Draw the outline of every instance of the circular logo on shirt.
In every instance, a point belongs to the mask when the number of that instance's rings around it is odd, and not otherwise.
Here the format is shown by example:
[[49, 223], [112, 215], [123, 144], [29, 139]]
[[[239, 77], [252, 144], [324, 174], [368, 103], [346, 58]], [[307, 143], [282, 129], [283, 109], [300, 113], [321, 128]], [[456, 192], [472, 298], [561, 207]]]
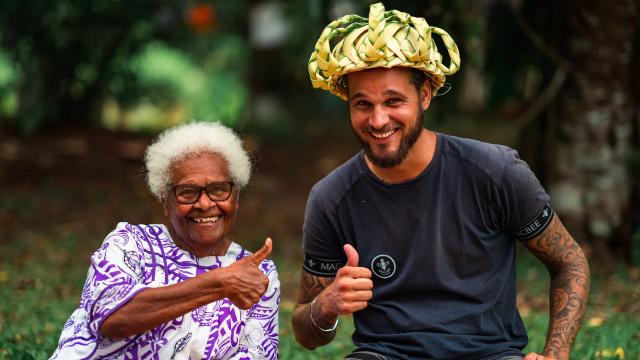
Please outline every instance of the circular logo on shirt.
[[386, 254], [382, 254], [374, 257], [371, 263], [371, 269], [374, 274], [380, 278], [387, 279], [391, 277], [395, 274], [396, 268], [396, 264], [393, 258]]

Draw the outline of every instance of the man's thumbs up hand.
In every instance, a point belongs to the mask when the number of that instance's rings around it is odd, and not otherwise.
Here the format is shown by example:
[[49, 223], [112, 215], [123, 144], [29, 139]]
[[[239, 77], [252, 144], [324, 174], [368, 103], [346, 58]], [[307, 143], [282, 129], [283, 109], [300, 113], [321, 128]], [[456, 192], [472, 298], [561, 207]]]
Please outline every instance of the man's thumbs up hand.
[[343, 247], [345, 253], [347, 257], [347, 261], [346, 266], [355, 267], [359, 266], [358, 265], [359, 260], [359, 256], [356, 250], [353, 246], [349, 244], [345, 244]]
[[371, 279], [372, 275], [371, 271], [367, 267], [358, 267], [359, 257], [356, 249], [351, 244], [347, 244], [343, 247], [347, 260], [346, 265], [339, 269], [334, 280], [319, 296], [318, 302], [315, 306], [320, 307], [319, 311], [321, 315], [327, 318], [334, 318], [338, 315], [350, 314], [365, 308], [368, 302], [372, 297], [373, 283]]

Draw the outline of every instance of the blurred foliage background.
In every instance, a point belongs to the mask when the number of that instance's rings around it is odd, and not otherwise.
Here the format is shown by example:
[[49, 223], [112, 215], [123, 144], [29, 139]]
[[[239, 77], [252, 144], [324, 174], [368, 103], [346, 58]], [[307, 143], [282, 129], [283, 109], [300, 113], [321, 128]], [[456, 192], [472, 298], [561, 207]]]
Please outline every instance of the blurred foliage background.
[[[311, 89], [305, 64], [317, 38], [327, 22], [350, 12], [366, 16], [371, 1], [351, 0], [122, 1], [118, 0], [0, 1], [0, 285], [5, 293], [0, 311], [0, 358], [42, 358], [55, 346], [60, 326], [76, 304], [89, 255], [117, 221], [162, 222], [161, 210], [146, 190], [140, 171], [142, 154], [151, 137], [166, 127], [193, 120], [220, 121], [239, 130], [254, 157], [256, 175], [244, 198], [235, 238], [245, 246], [258, 246], [267, 233], [277, 240], [274, 256], [279, 259], [284, 291], [283, 312], [284, 358], [307, 358], [292, 342], [288, 321], [299, 275], [301, 225], [305, 199], [311, 185], [358, 150], [352, 138], [345, 103], [325, 92]], [[386, 8], [402, 10], [447, 30], [457, 42], [463, 58], [461, 71], [447, 80], [452, 90], [434, 100], [425, 118], [426, 127], [440, 131], [513, 146], [531, 166], [553, 198], [552, 204], [574, 236], [585, 248], [605, 286], [596, 294], [591, 326], [581, 343], [583, 358], [619, 358], [639, 356], [638, 347], [624, 345], [640, 341], [638, 298], [640, 252], [640, 42], [639, 0], [594, 1], [508, 0], [385, 1]], [[529, 309], [535, 338], [544, 337], [545, 292], [523, 290], [521, 308]], [[347, 335], [343, 341], [313, 358], [332, 358], [350, 348]], [[48, 294], [48, 309], [20, 326], [34, 309], [44, 306], [38, 294]], [[527, 280], [535, 266], [524, 260], [519, 271]], [[612, 330], [625, 313], [633, 318], [618, 332]], [[58, 275], [49, 283], [46, 273]], [[62, 250], [42, 253], [51, 246]], [[602, 323], [611, 327], [599, 333]]]

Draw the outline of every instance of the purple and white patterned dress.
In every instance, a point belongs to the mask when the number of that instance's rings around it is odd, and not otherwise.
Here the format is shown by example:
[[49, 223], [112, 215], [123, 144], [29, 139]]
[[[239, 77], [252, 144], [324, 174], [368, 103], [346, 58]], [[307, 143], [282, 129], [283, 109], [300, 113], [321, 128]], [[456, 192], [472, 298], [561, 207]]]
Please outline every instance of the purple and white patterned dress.
[[141, 334], [114, 341], [102, 335], [99, 330], [104, 320], [143, 289], [175, 284], [207, 271], [227, 266], [251, 254], [236, 243], [232, 243], [225, 256], [213, 256], [198, 258], [176, 246], [165, 225], [134, 225], [122, 222], [106, 238], [102, 245], [93, 255], [79, 306], [64, 325], [58, 346], [51, 359], [235, 359], [278, 359], [278, 311], [280, 299], [280, 285], [275, 265], [271, 260], [264, 260], [259, 267], [269, 279], [268, 289], [257, 304], [247, 310], [240, 310], [227, 298], [203, 306]]

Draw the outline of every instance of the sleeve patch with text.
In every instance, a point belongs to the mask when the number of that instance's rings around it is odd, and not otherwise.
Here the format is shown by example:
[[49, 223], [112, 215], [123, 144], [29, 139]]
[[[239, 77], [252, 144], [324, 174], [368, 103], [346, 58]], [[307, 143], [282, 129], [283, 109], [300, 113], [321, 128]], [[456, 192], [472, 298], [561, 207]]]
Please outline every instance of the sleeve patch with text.
[[515, 231], [511, 232], [511, 235], [518, 240], [528, 240], [533, 238], [542, 233], [548, 226], [553, 216], [554, 211], [549, 204], [546, 204], [536, 217], [530, 222], [522, 228]]
[[305, 271], [314, 275], [325, 277], [335, 277], [338, 270], [346, 264], [346, 259], [333, 260], [323, 259], [318, 258], [305, 254], [304, 260], [303, 267]]

